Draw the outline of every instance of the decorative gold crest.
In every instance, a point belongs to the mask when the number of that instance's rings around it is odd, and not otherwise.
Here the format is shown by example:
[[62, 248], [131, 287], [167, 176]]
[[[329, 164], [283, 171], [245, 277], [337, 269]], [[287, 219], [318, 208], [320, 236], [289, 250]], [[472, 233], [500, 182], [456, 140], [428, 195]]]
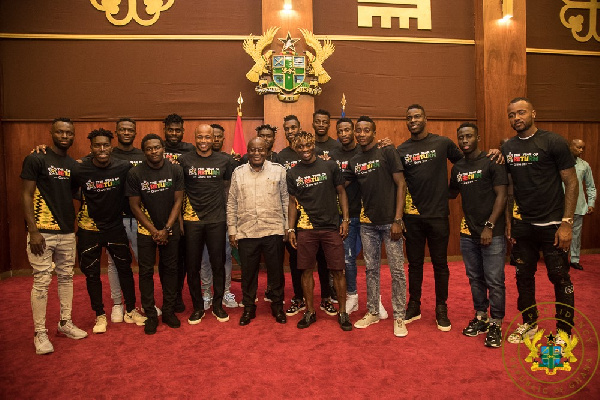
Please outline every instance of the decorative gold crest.
[[120, 8], [121, 0], [100, 0], [100, 4], [97, 0], [90, 0], [91, 3], [97, 10], [105, 12], [107, 20], [114, 25], [119, 26], [127, 25], [131, 20], [135, 20], [139, 24], [143, 26], [149, 26], [154, 24], [160, 17], [160, 13], [169, 9], [174, 4], [175, 0], [166, 0], [166, 4], [163, 0], [144, 0], [146, 14], [153, 16], [151, 19], [141, 19], [137, 12], [137, 0], [128, 0], [128, 10], [127, 14], [124, 18], [119, 20], [113, 16], [116, 15], [120, 12]]
[[295, 45], [300, 39], [292, 38], [289, 31], [285, 38], [278, 38], [282, 45], [281, 53], [274, 53], [273, 49], [263, 52], [265, 48], [271, 44], [280, 27], [271, 27], [262, 35], [258, 37], [251, 35], [244, 40], [243, 45], [244, 50], [253, 58], [255, 64], [245, 76], [252, 82], [258, 82], [255, 90], [258, 94], [277, 93], [279, 101], [294, 102], [298, 100], [301, 93], [306, 93], [314, 96], [320, 94], [322, 90], [318, 85], [328, 82], [331, 78], [323, 67], [323, 63], [336, 49], [330, 40], [324, 40], [322, 44], [313, 33], [305, 29], [299, 29], [302, 34], [307, 45], [315, 51], [314, 55], [309, 51], [304, 51], [304, 55], [296, 52]]
[[524, 343], [530, 352], [524, 361], [532, 364], [530, 368], [533, 371], [545, 371], [546, 375], [554, 375], [559, 371], [570, 371], [571, 367], [570, 363], [575, 363], [577, 360], [572, 351], [579, 342], [576, 336], [571, 337], [564, 331], [558, 331], [556, 337], [550, 333], [547, 337], [547, 345], [536, 344], [544, 337], [544, 329], [539, 329], [531, 340], [527, 335], [524, 339]]

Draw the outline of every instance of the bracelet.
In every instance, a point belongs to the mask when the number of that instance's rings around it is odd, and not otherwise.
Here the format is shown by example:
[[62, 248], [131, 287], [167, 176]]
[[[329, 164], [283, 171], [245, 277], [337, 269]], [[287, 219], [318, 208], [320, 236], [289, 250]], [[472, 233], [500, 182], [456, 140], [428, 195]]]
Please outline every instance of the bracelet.
[[402, 224], [403, 224], [403, 220], [401, 218], [399, 219], [394, 219], [393, 223]]
[[290, 228], [286, 231], [289, 233], [295, 233], [295, 229], [291, 228]]
[[342, 222], [346, 222], [349, 223], [350, 221], [350, 219], [342, 219]]

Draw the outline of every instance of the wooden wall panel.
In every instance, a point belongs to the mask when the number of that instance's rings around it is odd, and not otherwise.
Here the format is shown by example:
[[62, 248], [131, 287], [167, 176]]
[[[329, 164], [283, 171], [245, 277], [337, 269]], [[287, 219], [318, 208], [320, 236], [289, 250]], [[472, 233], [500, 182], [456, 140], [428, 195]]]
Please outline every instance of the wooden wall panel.
[[7, 198], [6, 171], [5, 165], [6, 161], [4, 138], [1, 123], [0, 126], [0, 205], [0, 274], [11, 270], [10, 261], [10, 257], [11, 251], [9, 239], [9, 229], [8, 208], [6, 200]]

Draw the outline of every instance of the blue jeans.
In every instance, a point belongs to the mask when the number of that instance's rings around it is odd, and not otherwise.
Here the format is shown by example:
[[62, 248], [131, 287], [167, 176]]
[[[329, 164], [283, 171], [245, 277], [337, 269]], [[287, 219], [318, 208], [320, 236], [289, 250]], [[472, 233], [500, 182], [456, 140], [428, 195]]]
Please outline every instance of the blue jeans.
[[362, 248], [362, 244], [360, 234], [360, 229], [361, 229], [359, 217], [351, 218], [350, 219], [348, 234], [347, 238], [344, 240], [345, 264], [345, 272], [347, 287], [347, 295], [353, 295], [357, 293], [357, 268], [356, 259]]
[[368, 312], [375, 315], [379, 314], [380, 286], [381, 246], [382, 242], [385, 243], [387, 257], [392, 279], [392, 303], [395, 320], [396, 319], [405, 317], [406, 298], [406, 281], [404, 268], [403, 247], [403, 242], [402, 238], [397, 241], [391, 241], [391, 224], [383, 225], [367, 225], [363, 224], [361, 227], [361, 236], [363, 247], [363, 255], [366, 263], [367, 305]]
[[[122, 293], [117, 270], [114, 262], [111, 256], [107, 253], [108, 267], [108, 271], [107, 271], [112, 300], [114, 304], [122, 304]], [[137, 236], [137, 220], [133, 217], [123, 217], [123, 223], [128, 239], [131, 244], [131, 248], [133, 251], [134, 256], [137, 261], [138, 257]]]
[[472, 238], [460, 236], [460, 246], [467, 275], [470, 283], [474, 307], [475, 311], [486, 312], [489, 305], [491, 318], [500, 320], [504, 318], [505, 314], [505, 263], [506, 243], [503, 236], [494, 236], [490, 245], [486, 246], [480, 245], [480, 238]]

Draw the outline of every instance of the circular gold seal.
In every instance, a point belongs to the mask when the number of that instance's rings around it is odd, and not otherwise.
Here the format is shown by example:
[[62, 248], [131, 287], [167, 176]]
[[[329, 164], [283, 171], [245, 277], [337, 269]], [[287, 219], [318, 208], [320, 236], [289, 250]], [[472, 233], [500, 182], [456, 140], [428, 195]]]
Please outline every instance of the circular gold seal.
[[[600, 344], [597, 331], [587, 316], [577, 309], [565, 304], [553, 302], [542, 302], [528, 308], [515, 316], [505, 332], [502, 356], [505, 369], [511, 379], [522, 391], [531, 396], [546, 399], [561, 399], [574, 395], [589, 383], [597, 370], [600, 359]], [[506, 340], [518, 327], [517, 319], [522, 319], [522, 315], [537, 306], [537, 326], [523, 335], [522, 343], [510, 343]], [[570, 335], [556, 328], [556, 322], [568, 323], [572, 317], [575, 322]]]

